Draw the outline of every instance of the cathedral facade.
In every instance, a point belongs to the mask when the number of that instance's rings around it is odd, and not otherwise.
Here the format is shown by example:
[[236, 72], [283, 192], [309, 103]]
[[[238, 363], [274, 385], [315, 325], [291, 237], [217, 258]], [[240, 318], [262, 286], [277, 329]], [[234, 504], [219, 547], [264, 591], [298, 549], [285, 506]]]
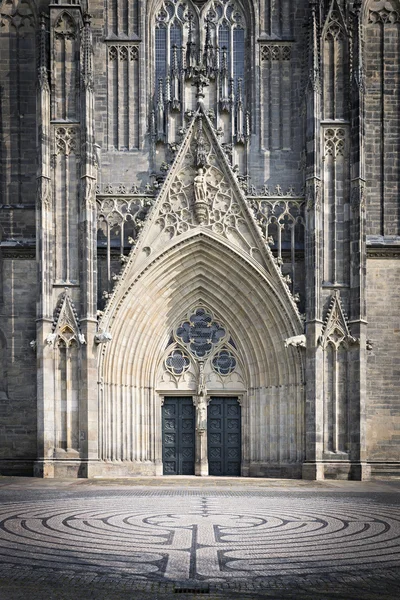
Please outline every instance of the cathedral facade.
[[94, 477], [175, 475], [361, 479], [400, 474], [400, 71], [400, 0], [84, 0], [1, 0], [0, 13], [0, 474], [32, 474], [42, 477]]

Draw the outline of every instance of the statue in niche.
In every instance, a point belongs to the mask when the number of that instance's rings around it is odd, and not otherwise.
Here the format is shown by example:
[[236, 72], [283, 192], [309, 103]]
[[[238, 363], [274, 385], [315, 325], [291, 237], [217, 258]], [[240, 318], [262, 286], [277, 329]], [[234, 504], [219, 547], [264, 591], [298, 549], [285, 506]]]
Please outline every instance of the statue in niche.
[[196, 176], [194, 179], [194, 186], [195, 202], [200, 203], [207, 202], [207, 185], [205, 176], [203, 168], [199, 168]]

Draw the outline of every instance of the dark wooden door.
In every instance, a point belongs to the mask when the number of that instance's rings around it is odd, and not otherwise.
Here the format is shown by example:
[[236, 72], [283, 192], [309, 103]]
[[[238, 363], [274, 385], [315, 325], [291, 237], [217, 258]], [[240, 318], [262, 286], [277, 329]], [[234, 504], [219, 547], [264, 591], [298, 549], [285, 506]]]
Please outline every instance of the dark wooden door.
[[165, 397], [162, 409], [162, 431], [163, 453], [163, 471], [164, 475], [194, 475], [195, 449], [195, 408], [191, 397]]
[[208, 407], [208, 451], [209, 475], [234, 476], [240, 476], [241, 472], [241, 408], [237, 398], [231, 398], [213, 397]]

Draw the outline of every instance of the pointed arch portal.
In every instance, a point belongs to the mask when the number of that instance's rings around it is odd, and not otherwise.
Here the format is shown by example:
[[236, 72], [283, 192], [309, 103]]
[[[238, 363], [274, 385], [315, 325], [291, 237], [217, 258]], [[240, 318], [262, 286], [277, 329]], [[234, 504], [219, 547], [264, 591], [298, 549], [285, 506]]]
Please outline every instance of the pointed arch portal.
[[[116, 466], [121, 474], [132, 473], [162, 474], [161, 406], [165, 395], [190, 395], [200, 412], [204, 395], [205, 402], [217, 393], [222, 396], [238, 396], [242, 406], [242, 475], [285, 474], [291, 476], [299, 476], [304, 452], [304, 416], [302, 358], [298, 348], [285, 348], [284, 341], [287, 337], [301, 333], [298, 318], [289, 302], [283, 301], [273, 283], [263, 269], [212, 234], [199, 229], [180, 239], [158, 255], [137, 273], [130, 273], [121, 284], [108, 315], [108, 327], [113, 339], [103, 350], [100, 361], [100, 459]], [[206, 307], [229, 328], [242, 369], [242, 378], [226, 388], [200, 390], [197, 373], [174, 384], [162, 382], [163, 359], [172, 331], [191, 309], [200, 305]], [[197, 417], [196, 473], [207, 474], [206, 441], [201, 444]]]

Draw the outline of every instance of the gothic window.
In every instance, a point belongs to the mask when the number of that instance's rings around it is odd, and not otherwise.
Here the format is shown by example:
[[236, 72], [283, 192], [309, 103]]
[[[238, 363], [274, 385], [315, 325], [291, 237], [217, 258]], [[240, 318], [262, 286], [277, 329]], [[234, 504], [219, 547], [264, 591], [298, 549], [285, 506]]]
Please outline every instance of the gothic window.
[[[168, 1], [163, 4], [161, 9], [156, 16], [155, 45], [155, 65], [156, 85], [158, 85], [161, 79], [164, 83], [170, 69], [181, 65], [181, 57], [183, 41], [183, 25], [187, 19], [187, 10], [185, 4], [179, 1], [169, 2]], [[178, 65], [173, 65], [175, 60]]]
[[[221, 376], [226, 376], [230, 374], [236, 369], [237, 359], [232, 349], [236, 347], [226, 327], [214, 318], [210, 311], [202, 307], [198, 307], [188, 314], [188, 318], [179, 324], [172, 334], [168, 345], [174, 344], [165, 361], [165, 367], [171, 374], [179, 376], [190, 368], [190, 354], [201, 363], [209, 361], [212, 369]], [[181, 344], [185, 348], [179, 347]]]
[[176, 335], [180, 342], [184, 343], [196, 357], [201, 359], [207, 357], [215, 345], [226, 336], [226, 330], [217, 322], [213, 319], [212, 315], [202, 308], [198, 308], [190, 317], [188, 321], [183, 322], [176, 330]]
[[175, 71], [184, 68], [186, 80], [193, 76], [195, 66], [204, 67], [209, 78], [213, 81], [220, 79], [220, 86], [223, 86], [223, 76], [225, 76], [229, 86], [231, 95], [236, 94], [241, 81], [245, 76], [245, 40], [246, 36], [245, 19], [238, 5], [234, 2], [214, 0], [205, 4], [199, 12], [189, 2], [184, 3], [179, 0], [167, 0], [162, 5], [155, 18], [154, 52], [155, 60], [155, 96], [157, 100], [161, 79], [164, 97], [169, 100], [170, 93], [167, 78], [171, 81]]

